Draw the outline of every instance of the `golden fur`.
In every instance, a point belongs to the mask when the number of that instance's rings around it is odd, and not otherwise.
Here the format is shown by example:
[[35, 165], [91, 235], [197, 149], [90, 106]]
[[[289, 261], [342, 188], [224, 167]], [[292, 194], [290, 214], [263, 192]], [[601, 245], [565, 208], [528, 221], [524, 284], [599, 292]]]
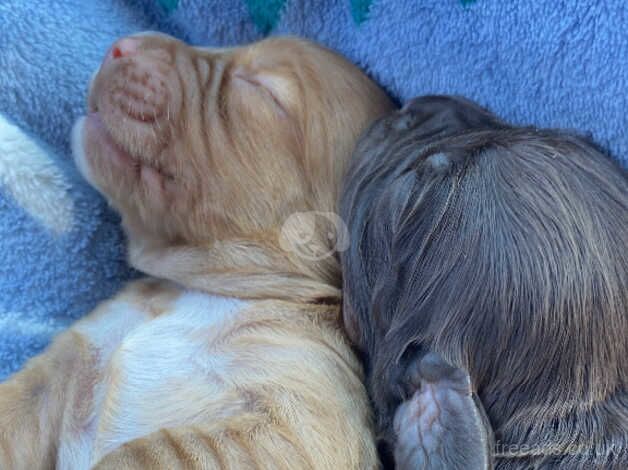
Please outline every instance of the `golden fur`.
[[[304, 228], [313, 229], [307, 244], [312, 252], [334, 252], [325, 228], [307, 223], [308, 211], [334, 212], [340, 181], [356, 137], [370, 121], [393, 107], [384, 94], [356, 68], [329, 51], [298, 39], [277, 38], [234, 49], [196, 49], [166, 36], [150, 34], [125, 38], [113, 45], [92, 84], [88, 102], [89, 114], [74, 128], [76, 163], [86, 177], [122, 215], [132, 265], [153, 277], [135, 282], [59, 336], [48, 349], [0, 387], [0, 468], [20, 469], [57, 468], [260, 468], [364, 469], [378, 467], [361, 369], [340, 329], [340, 269], [335, 256], [306, 257], [285, 247], [300, 245]], [[285, 222], [296, 213], [304, 225]]]

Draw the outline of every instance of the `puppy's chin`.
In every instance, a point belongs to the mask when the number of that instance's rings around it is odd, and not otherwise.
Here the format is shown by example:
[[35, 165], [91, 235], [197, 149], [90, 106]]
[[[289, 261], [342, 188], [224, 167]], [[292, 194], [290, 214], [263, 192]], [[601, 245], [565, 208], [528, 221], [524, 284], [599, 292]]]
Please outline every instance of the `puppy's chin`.
[[107, 201], [128, 223], [132, 223], [137, 232], [139, 227], [145, 232], [160, 235], [165, 224], [164, 215], [168, 203], [175, 200], [175, 183], [166, 180], [156, 169], [133, 158], [109, 133], [98, 112], [92, 112], [78, 119], [73, 126], [71, 137], [71, 144], [74, 161], [79, 171], [89, 184], [104, 196]]
[[81, 174], [89, 183], [100, 191], [106, 193], [109, 185], [114, 182], [122, 183], [126, 173], [131, 172], [132, 162], [130, 158], [113, 140], [106, 130], [98, 113], [91, 113], [78, 119], [72, 129], [71, 140], [72, 151], [75, 163]]
[[81, 115], [76, 121], [72, 129], [71, 136], [71, 149], [74, 161], [81, 175], [93, 186], [94, 186], [93, 178], [91, 174], [85, 150], [85, 125], [86, 117]]
[[131, 183], [134, 179], [131, 160], [113, 141], [104, 128], [98, 113], [91, 113], [86, 116], [80, 117], [74, 124], [71, 135], [71, 145], [74, 162], [80, 173], [88, 182], [92, 186], [105, 196], [109, 203], [113, 202], [111, 197], [123, 195], [123, 189], [133, 187]]
[[[162, 191], [163, 177], [153, 168], [148, 165], [140, 164], [139, 160], [134, 158], [115, 141], [105, 126], [99, 113], [93, 112], [78, 119], [73, 128], [71, 138], [72, 150], [75, 162], [80, 172], [87, 181], [106, 195], [129, 196], [133, 189], [139, 185], [143, 186], [146, 192], [154, 196]], [[125, 194], [125, 187], [129, 194]]]

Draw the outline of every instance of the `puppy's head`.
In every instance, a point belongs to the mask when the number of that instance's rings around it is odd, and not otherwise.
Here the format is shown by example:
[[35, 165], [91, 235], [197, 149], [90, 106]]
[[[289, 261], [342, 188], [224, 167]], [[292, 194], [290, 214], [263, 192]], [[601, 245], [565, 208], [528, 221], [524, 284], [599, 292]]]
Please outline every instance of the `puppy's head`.
[[[369, 349], [369, 339], [372, 335], [385, 332], [392, 320], [384, 316], [378, 319], [372, 311], [377, 283], [386, 276], [385, 270], [399, 262], [391, 258], [392, 229], [409, 220], [401, 214], [402, 209], [412, 215], [418, 188], [426, 181], [429, 188], [438, 183], [443, 188], [470, 159], [474, 151], [471, 142], [447, 145], [448, 139], [458, 135], [481, 131], [487, 139], [475, 139], [478, 150], [490, 140], [490, 131], [504, 130], [510, 127], [496, 116], [478, 105], [462, 97], [437, 95], [415, 98], [399, 109], [373, 122], [358, 140], [344, 185], [341, 203], [341, 217], [349, 225], [351, 245], [342, 258], [345, 285], [344, 296], [345, 326], [355, 343], [365, 349]], [[421, 207], [425, 208], [422, 217], [415, 216], [412, 220], [419, 221], [427, 228], [440, 209], [431, 206], [443, 203], [444, 190], [433, 189]]]
[[551, 417], [566, 411], [551, 407], [600, 402], [621, 386], [628, 343], [619, 331], [627, 331], [628, 296], [624, 287], [628, 257], [628, 205], [626, 172], [585, 140], [565, 132], [508, 126], [474, 104], [446, 97], [417, 100], [403, 110], [381, 119], [360, 139], [341, 199], [341, 215], [349, 227], [351, 244], [341, 255], [344, 279], [344, 320], [351, 337], [366, 354], [374, 399], [384, 429], [390, 429], [392, 411], [404, 397], [393, 385], [404, 375], [405, 359], [432, 349], [457, 365], [467, 368], [497, 430], [504, 423], [521, 422], [511, 417], [535, 409], [529, 425], [541, 433]]
[[[417, 390], [408, 373], [426, 351], [435, 351], [470, 372], [471, 382], [482, 401], [498, 438], [506, 442], [524, 442], [567, 455], [575, 442], [599, 456], [607, 442], [593, 452], [590, 437], [602, 431], [582, 430], [583, 423], [611, 421], [617, 390], [626, 389], [625, 358], [628, 354], [626, 270], [628, 263], [628, 179], [625, 171], [583, 139], [564, 132], [507, 126], [475, 105], [455, 98], [422, 98], [376, 122], [360, 140], [344, 186], [340, 213], [349, 228], [351, 246], [341, 254], [344, 285], [344, 322], [352, 339], [364, 353], [368, 381], [385, 449], [392, 449], [397, 438], [392, 424], [396, 408]], [[559, 420], [578, 425], [555, 427]]]
[[196, 48], [164, 35], [144, 34], [120, 39], [108, 51], [90, 86], [87, 115], [76, 124], [73, 138], [75, 158], [83, 174], [123, 216], [123, 224], [131, 236], [147, 236], [172, 244], [199, 244], [232, 237], [245, 237], [253, 233], [263, 234], [277, 227], [294, 212], [306, 210], [333, 211], [340, 177], [357, 135], [368, 122], [392, 106], [384, 94], [354, 66], [327, 50], [307, 42], [290, 38], [269, 39], [249, 46], [229, 49]]

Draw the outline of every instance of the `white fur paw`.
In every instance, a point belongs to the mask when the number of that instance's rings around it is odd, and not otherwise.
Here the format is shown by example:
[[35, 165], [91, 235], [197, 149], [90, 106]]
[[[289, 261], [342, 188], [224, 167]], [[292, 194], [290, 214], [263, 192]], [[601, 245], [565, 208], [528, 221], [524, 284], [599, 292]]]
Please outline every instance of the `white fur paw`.
[[62, 234], [70, 231], [73, 225], [73, 203], [69, 193], [69, 184], [60, 170], [50, 158], [48, 152], [22, 130], [7, 120], [4, 116], [0, 114], [0, 190], [6, 191], [29, 215], [55, 234]]

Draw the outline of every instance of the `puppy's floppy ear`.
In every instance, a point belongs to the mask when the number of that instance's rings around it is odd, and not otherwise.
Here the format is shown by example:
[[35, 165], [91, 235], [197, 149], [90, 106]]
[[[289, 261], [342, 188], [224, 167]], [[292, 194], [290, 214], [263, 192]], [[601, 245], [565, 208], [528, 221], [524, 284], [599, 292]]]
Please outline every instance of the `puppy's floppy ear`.
[[476, 104], [461, 97], [443, 96], [423, 96], [412, 100], [405, 104], [402, 110], [402, 115], [394, 125], [408, 128], [413, 128], [420, 138], [429, 138], [450, 135], [469, 130], [492, 129], [502, 129], [510, 126], [502, 122], [494, 115]]
[[410, 362], [402, 379], [404, 388], [409, 392], [409, 396], [396, 410], [394, 421], [396, 440], [394, 451], [395, 463], [398, 470], [422, 468], [436, 469], [448, 468], [452, 469], [489, 470], [493, 468], [493, 432], [481, 403], [473, 393], [468, 373], [449, 364], [437, 353], [430, 352], [424, 355], [416, 355]]

